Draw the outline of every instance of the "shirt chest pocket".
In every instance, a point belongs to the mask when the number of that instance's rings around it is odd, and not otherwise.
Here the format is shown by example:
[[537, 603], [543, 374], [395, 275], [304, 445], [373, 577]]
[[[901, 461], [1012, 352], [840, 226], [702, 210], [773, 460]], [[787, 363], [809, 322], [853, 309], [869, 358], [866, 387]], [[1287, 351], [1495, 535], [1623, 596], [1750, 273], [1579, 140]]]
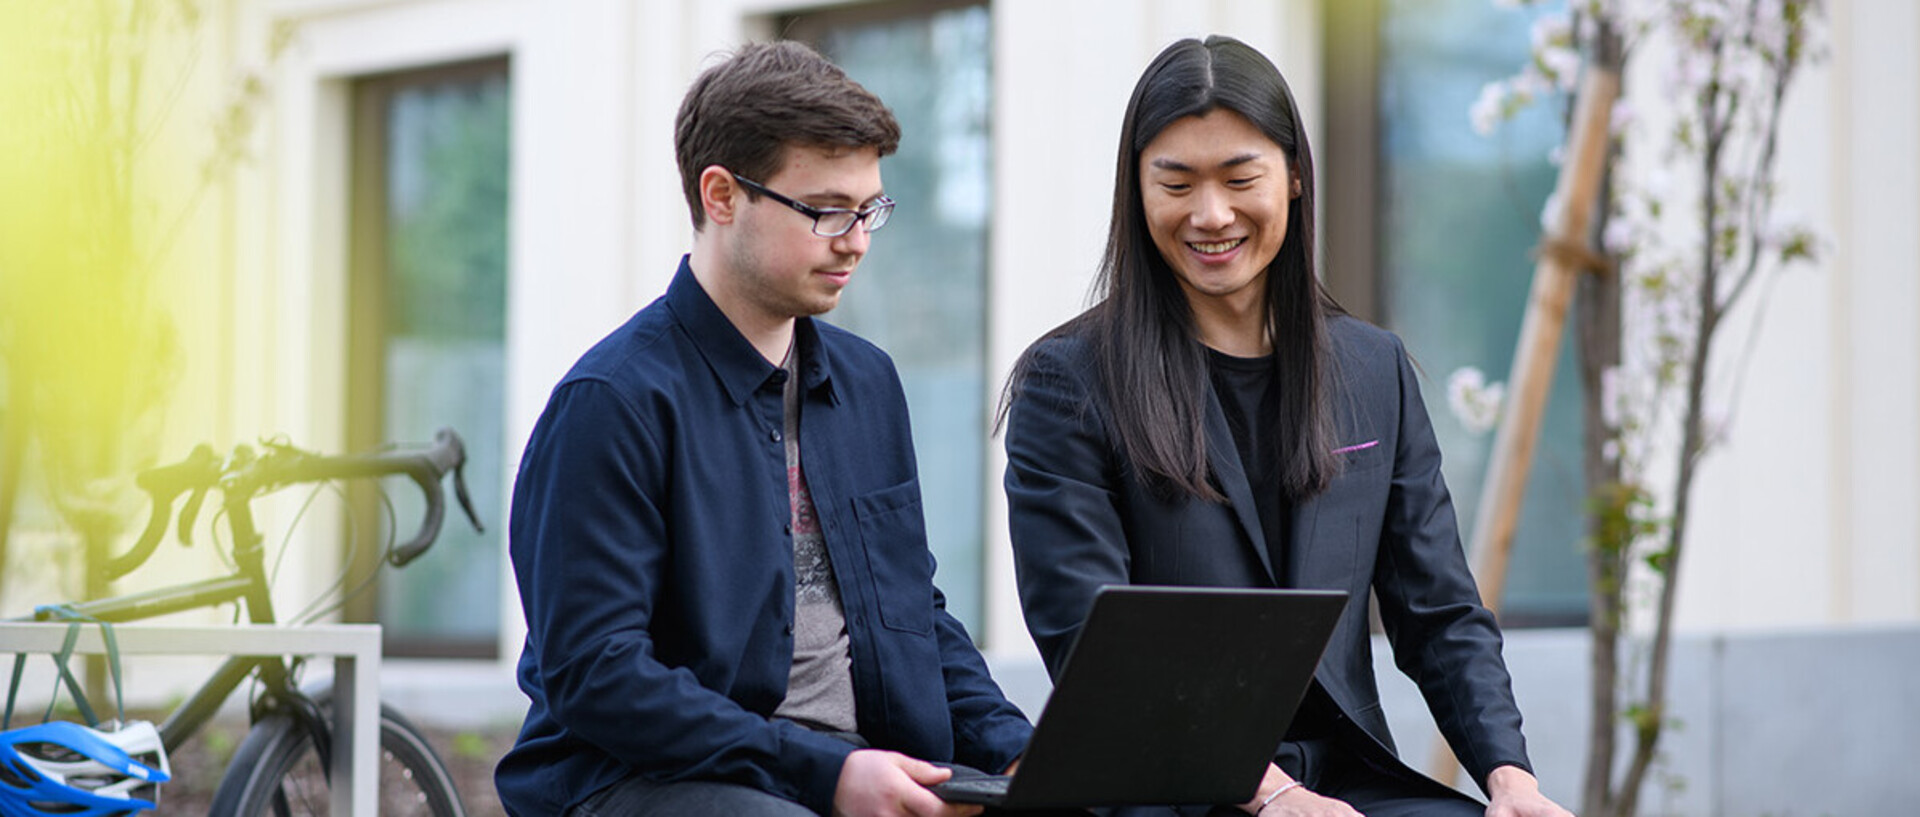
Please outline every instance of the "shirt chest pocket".
[[852, 505], [858, 528], [861, 552], [866, 561], [868, 578], [882, 624], [889, 629], [918, 634], [931, 633], [933, 624], [932, 562], [927, 546], [922, 502], [918, 481], [914, 480], [853, 499]]

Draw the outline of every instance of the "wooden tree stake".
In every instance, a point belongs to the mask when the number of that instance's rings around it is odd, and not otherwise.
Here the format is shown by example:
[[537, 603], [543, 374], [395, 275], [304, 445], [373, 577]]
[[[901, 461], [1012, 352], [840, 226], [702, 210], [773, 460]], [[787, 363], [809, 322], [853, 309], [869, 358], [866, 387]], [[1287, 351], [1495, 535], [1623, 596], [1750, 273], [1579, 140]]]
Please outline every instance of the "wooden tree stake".
[[[1558, 354], [1558, 350], [1580, 268], [1573, 259], [1592, 253], [1589, 237], [1608, 150], [1610, 113], [1619, 93], [1619, 77], [1615, 72], [1588, 66], [1578, 91], [1568, 151], [1552, 197], [1559, 210], [1552, 215], [1552, 228], [1540, 251], [1508, 383], [1508, 401], [1498, 426], [1477, 509], [1470, 552], [1482, 599], [1489, 609], [1499, 612], [1517, 522]], [[1435, 779], [1453, 786], [1459, 765], [1443, 737], [1436, 739], [1431, 766]]]

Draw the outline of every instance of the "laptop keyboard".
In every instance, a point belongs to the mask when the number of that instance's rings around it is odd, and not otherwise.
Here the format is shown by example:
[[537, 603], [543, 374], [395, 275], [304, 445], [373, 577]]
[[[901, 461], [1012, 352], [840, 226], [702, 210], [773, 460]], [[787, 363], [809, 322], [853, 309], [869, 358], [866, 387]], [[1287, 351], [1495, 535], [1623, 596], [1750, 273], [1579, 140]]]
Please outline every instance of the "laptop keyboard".
[[1004, 795], [1007, 790], [1010, 778], [1005, 776], [988, 776], [963, 779], [951, 779], [931, 787], [936, 793], [949, 794], [984, 795], [989, 796]]

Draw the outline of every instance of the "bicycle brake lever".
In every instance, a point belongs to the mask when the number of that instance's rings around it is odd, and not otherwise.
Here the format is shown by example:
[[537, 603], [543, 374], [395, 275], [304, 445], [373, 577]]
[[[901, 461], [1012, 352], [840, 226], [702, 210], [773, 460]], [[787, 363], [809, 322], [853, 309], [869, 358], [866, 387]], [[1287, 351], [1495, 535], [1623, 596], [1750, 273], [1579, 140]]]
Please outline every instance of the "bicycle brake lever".
[[478, 533], [484, 533], [485, 529], [474, 507], [464, 480], [464, 462], [454, 468], [454, 485], [457, 501]]
[[177, 536], [183, 546], [192, 546], [192, 529], [198, 513], [201, 508], [207, 492], [207, 487], [202, 486], [197, 488], [191, 493], [187, 502], [179, 514], [177, 522]]

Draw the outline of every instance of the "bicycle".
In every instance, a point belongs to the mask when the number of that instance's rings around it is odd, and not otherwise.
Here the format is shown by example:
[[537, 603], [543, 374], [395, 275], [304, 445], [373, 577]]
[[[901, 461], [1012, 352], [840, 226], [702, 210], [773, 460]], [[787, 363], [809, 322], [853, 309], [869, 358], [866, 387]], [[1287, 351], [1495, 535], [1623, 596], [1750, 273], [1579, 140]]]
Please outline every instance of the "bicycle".
[[[426, 506], [418, 531], [405, 543], [388, 549], [384, 561], [401, 568], [423, 554], [437, 538], [446, 510], [441, 480], [451, 471], [456, 498], [476, 530], [483, 530], [464, 483], [465, 444], [452, 429], [441, 429], [430, 446], [353, 455], [322, 456], [281, 442], [263, 443], [263, 454], [241, 444], [224, 460], [203, 444], [181, 462], [141, 472], [136, 482], [152, 501], [151, 518], [134, 547], [102, 567], [108, 579], [121, 577], [149, 561], [164, 536], [179, 496], [189, 495], [178, 516], [177, 535], [184, 545], [191, 545], [191, 529], [208, 493], [216, 489], [232, 543], [232, 574], [102, 600], [38, 607], [33, 620], [127, 622], [233, 602], [243, 604], [252, 625], [276, 625], [264, 538], [255, 526], [251, 503], [260, 496], [289, 486], [406, 475], [425, 494]], [[296, 683], [304, 657], [236, 656], [226, 659], [204, 684], [169, 714], [159, 728], [162, 744], [170, 755], [195, 734], [248, 678], [257, 678], [261, 690], [251, 700], [249, 733], [237, 748], [215, 793], [212, 815], [327, 814], [331, 739], [330, 682], [304, 691]], [[438, 817], [462, 817], [466, 810], [449, 771], [417, 728], [384, 703], [379, 714], [379, 794], [381, 815], [429, 814]], [[291, 624], [298, 627], [331, 612], [331, 608], [309, 612]], [[344, 586], [345, 576], [327, 594]]]

